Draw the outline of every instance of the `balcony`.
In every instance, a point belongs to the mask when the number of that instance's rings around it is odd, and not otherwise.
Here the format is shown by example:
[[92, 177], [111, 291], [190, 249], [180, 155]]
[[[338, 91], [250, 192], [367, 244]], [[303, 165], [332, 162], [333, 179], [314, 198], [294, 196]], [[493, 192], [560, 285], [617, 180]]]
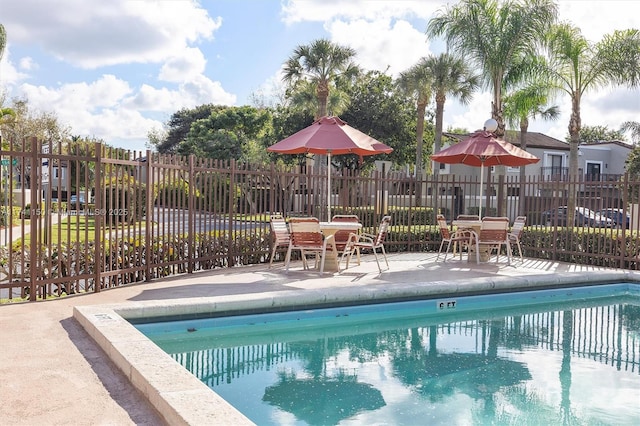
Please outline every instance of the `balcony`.
[[[556, 182], [563, 182], [569, 180], [569, 167], [541, 167], [541, 176], [545, 181]], [[619, 174], [589, 173], [584, 173], [582, 168], [578, 172], [584, 182], [617, 182], [622, 179], [623, 175]]]
[[569, 181], [569, 167], [541, 167], [541, 177], [546, 181], [558, 182]]

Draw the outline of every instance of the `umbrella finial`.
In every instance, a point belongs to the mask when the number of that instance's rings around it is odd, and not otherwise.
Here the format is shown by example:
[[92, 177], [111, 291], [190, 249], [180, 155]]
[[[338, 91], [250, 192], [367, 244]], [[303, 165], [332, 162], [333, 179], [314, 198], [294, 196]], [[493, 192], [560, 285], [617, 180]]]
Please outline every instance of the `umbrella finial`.
[[487, 120], [486, 120], [484, 124], [484, 130], [488, 132], [492, 133], [496, 131], [498, 127], [498, 124], [496, 120], [492, 118]]

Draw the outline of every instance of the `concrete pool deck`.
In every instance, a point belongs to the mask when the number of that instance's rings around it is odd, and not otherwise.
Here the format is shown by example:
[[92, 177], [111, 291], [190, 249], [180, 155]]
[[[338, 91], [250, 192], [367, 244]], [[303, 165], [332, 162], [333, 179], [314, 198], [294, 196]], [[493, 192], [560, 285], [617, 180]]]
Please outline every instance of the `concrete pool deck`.
[[[515, 267], [493, 262], [476, 265], [450, 258], [446, 263], [435, 261], [436, 253], [396, 253], [389, 255], [391, 269], [379, 274], [373, 256], [364, 256], [362, 265], [354, 266], [341, 274], [320, 276], [317, 272], [305, 271], [295, 264], [287, 275], [281, 263], [269, 270], [266, 264], [202, 272], [90, 294], [43, 302], [0, 306], [0, 424], [23, 425], [57, 424], [90, 425], [151, 425], [166, 424], [163, 416], [170, 419], [171, 423], [188, 420], [170, 417], [180, 414], [180, 405], [190, 408], [191, 424], [199, 424], [198, 419], [214, 420], [206, 412], [198, 413], [196, 400], [201, 389], [166, 391], [159, 410], [150, 403], [163, 386], [175, 386], [176, 382], [155, 384], [152, 390], [139, 391], [131, 383], [140, 379], [137, 367], [122, 373], [123, 359], [107, 352], [89, 334], [78, 320], [96, 325], [104, 333], [114, 319], [100, 315], [105, 312], [125, 312], [128, 317], [148, 313], [182, 314], [214, 304], [222, 309], [292, 303], [323, 298], [327, 301], [359, 298], [371, 299], [413, 294], [445, 294], [463, 291], [504, 288], [529, 288], [542, 282], [551, 285], [574, 281], [640, 281], [640, 272], [608, 269], [531, 259], [515, 263]], [[216, 424], [235, 423], [235, 414], [231, 411], [215, 418]], [[172, 397], [179, 412], [167, 413], [161, 405]], [[157, 365], [143, 365], [144, 369], [163, 368], [165, 362], [158, 360]], [[131, 336], [117, 335], [110, 342], [127, 340]], [[146, 356], [155, 351], [141, 343]], [[140, 350], [120, 345], [119, 350]]]

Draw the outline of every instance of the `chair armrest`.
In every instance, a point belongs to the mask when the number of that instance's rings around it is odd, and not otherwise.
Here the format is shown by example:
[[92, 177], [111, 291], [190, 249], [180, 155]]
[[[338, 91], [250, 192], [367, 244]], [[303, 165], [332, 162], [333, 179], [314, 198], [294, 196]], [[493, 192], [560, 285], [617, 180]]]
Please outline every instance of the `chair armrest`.
[[375, 235], [366, 233], [362, 233], [360, 234], [356, 234], [357, 236], [356, 244], [362, 240], [366, 240], [364, 241], [372, 243], [375, 241], [376, 237]]
[[478, 234], [473, 230], [469, 228], [465, 228], [463, 229], [459, 229], [454, 232], [451, 237], [453, 239], [463, 239], [467, 238], [473, 241], [478, 238]]

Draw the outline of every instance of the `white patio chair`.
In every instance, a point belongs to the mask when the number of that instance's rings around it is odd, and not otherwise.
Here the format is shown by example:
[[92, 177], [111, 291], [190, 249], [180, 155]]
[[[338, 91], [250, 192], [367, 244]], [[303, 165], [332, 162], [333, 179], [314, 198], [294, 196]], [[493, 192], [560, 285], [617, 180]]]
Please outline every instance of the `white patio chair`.
[[390, 224], [391, 218], [390, 216], [384, 216], [380, 224], [376, 235], [365, 233], [359, 234], [357, 242], [355, 244], [355, 248], [358, 260], [360, 259], [360, 249], [371, 249], [375, 257], [378, 266], [379, 272], [382, 272], [378, 256], [377, 250], [380, 249], [386, 264], [388, 270], [389, 266], [384, 245]]
[[446, 222], [445, 216], [441, 214], [437, 214], [437, 222], [440, 230], [440, 234], [442, 239], [436, 261], [440, 259], [439, 258], [445, 243], [447, 244], [443, 261], [446, 261], [447, 255], [452, 245], [453, 247], [453, 253], [455, 256], [456, 250], [459, 250], [460, 260], [462, 259], [462, 253], [465, 248], [468, 251], [469, 246], [477, 236], [473, 230], [469, 229], [460, 229], [454, 232], [451, 232]]
[[497, 257], [496, 262], [499, 262], [501, 247], [505, 244], [508, 260], [508, 264], [511, 265], [511, 247], [508, 237], [509, 219], [506, 217], [483, 217], [481, 228], [477, 239], [475, 239], [476, 257], [476, 262], [480, 264], [480, 245], [483, 245], [489, 252], [490, 255], [495, 249]]
[[296, 217], [289, 219], [289, 227], [291, 238], [287, 252], [286, 259], [286, 269], [288, 272], [290, 266], [291, 254], [293, 250], [299, 250], [303, 259], [303, 265], [306, 270], [306, 257], [309, 253], [315, 255], [316, 263], [320, 258], [320, 272], [324, 274], [324, 268], [327, 250], [333, 250], [332, 241], [334, 236], [324, 236], [321, 231], [318, 218], [310, 217], [304, 218]]
[[524, 229], [526, 222], [526, 216], [518, 216], [515, 220], [510, 232], [508, 234], [508, 239], [510, 244], [514, 244], [517, 246], [520, 258], [523, 263], [523, 255], [520, 241], [520, 237]]

